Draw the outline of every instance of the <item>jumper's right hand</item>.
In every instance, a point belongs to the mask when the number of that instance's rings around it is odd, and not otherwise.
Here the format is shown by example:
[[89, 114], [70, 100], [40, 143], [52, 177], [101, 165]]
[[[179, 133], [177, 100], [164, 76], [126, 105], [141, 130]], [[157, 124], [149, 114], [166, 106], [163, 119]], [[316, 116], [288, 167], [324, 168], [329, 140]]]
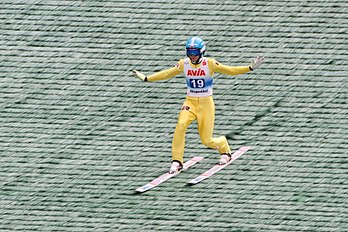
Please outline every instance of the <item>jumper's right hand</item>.
[[133, 72], [134, 76], [141, 80], [142, 81], [147, 81], [147, 77], [143, 74], [140, 72], [136, 70], [133, 70]]
[[259, 67], [260, 65], [264, 63], [264, 57], [262, 56], [257, 56], [257, 57], [251, 60], [251, 62], [250, 66], [251, 70], [253, 70]]

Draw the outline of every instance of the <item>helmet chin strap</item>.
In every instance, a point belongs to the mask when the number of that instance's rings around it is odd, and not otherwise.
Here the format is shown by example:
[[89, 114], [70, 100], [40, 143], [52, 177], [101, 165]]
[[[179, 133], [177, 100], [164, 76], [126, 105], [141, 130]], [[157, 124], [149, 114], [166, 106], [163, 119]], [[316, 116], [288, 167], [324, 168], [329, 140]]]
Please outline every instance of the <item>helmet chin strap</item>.
[[200, 54], [199, 59], [195, 62], [192, 61], [190, 57], [190, 60], [193, 65], [194, 64], [200, 64], [201, 63], [203, 58], [203, 54]]

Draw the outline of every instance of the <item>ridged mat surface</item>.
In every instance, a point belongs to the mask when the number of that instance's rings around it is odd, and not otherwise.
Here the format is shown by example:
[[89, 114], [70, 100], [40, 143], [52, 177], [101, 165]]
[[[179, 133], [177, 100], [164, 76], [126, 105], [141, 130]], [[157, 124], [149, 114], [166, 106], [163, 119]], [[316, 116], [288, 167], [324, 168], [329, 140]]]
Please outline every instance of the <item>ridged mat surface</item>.
[[[0, 4], [0, 65], [0, 231], [255, 231], [348, 231], [348, 160], [348, 110], [347, 106], [348, 42], [348, 2], [344, 0], [207, 1], [203, 3], [191, 0], [166, 1], [162, 0], [38, 1], [3, 0]], [[163, 82], [142, 83], [131, 76], [131, 70], [136, 69], [148, 74], [170, 67], [185, 56], [184, 45], [187, 38], [195, 34], [207, 41], [207, 54], [228, 65], [248, 65], [251, 58], [263, 53], [267, 62], [253, 73], [232, 77], [219, 74], [215, 75], [214, 97], [216, 105], [215, 135], [229, 135], [231, 147], [252, 146], [252, 150], [247, 152], [230, 166], [196, 186], [186, 186], [185, 182], [208, 169], [219, 160], [216, 151], [206, 148], [200, 143], [195, 122], [188, 128], [185, 158], [202, 155], [205, 159], [193, 168], [144, 194], [134, 194], [135, 189], [163, 173], [169, 168], [171, 157], [171, 141], [178, 114], [185, 95], [185, 82], [182, 76]]]

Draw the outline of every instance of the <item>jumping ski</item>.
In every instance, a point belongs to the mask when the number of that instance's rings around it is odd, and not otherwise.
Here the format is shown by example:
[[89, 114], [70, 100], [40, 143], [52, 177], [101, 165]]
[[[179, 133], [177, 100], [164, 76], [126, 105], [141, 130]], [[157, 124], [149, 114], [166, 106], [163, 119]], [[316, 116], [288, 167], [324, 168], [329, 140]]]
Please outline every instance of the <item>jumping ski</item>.
[[250, 147], [244, 146], [246, 147], [241, 147], [231, 155], [231, 160], [227, 163], [223, 165], [217, 164], [207, 171], [193, 179], [188, 182], [187, 184], [193, 185], [197, 184], [211, 176], [227, 166], [242, 155], [252, 147]]
[[178, 172], [170, 174], [168, 172], [162, 175], [150, 182], [143, 186], [136, 189], [137, 192], [141, 193], [149, 190], [157, 186], [171, 178], [177, 175], [182, 171], [184, 171], [191, 167], [204, 158], [202, 157], [194, 157], [188, 161], [184, 163], [183, 168], [183, 169]]

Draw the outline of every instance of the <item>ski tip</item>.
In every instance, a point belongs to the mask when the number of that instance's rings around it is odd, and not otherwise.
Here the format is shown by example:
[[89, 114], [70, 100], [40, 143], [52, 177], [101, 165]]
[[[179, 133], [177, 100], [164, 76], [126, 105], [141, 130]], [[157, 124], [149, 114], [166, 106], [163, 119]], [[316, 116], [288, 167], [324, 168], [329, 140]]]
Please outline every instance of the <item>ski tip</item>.
[[145, 191], [139, 188], [135, 190], [135, 193], [141, 193], [145, 192]]
[[147, 184], [143, 186], [138, 188], [135, 190], [137, 193], [141, 193], [145, 192], [150, 189], [154, 187], [154, 186], [151, 185], [151, 184]]
[[196, 178], [192, 179], [188, 182], [186, 183], [189, 185], [195, 185], [199, 183], [203, 180], [207, 178], [208, 177], [206, 177], [202, 175], [198, 176]]
[[199, 183], [199, 180], [198, 182], [196, 177], [195, 179], [193, 179], [186, 183], [188, 185], [192, 185], [190, 186], [195, 185], [198, 183]]

